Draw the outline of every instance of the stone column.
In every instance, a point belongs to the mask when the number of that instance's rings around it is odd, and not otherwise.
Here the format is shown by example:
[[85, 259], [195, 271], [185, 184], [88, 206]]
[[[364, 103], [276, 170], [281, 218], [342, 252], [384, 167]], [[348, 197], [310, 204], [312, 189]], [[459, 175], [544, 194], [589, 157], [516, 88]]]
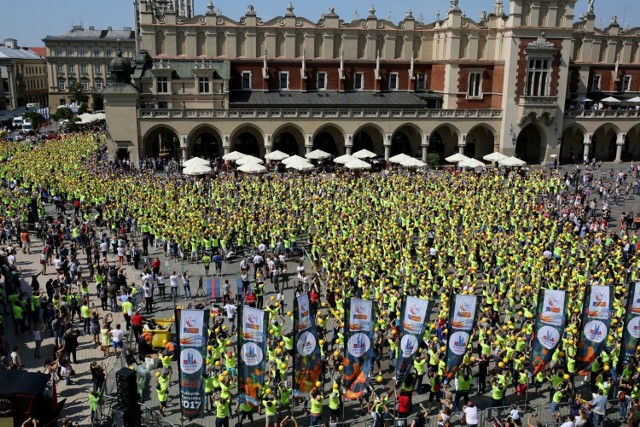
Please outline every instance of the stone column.
[[391, 147], [391, 140], [392, 136], [389, 132], [387, 135], [386, 133], [386, 139], [384, 145], [384, 156], [386, 161], [388, 161], [390, 157]]
[[[15, 109], [18, 107], [17, 94], [17, 86], [16, 77], [15, 73], [14, 66], [10, 64], [7, 66], [8, 86], [10, 101], [11, 105], [11, 109]], [[57, 86], [57, 81], [56, 84]]]
[[269, 154], [272, 152], [273, 148], [272, 134], [266, 134], [265, 137], [265, 154]]
[[583, 160], [585, 156], [586, 157], [588, 158], [590, 150], [591, 145], [592, 143], [593, 133], [585, 133], [583, 139], [584, 137], [583, 144]]
[[616, 146], [616, 154], [615, 163], [621, 163], [622, 161], [622, 152], [625, 142], [626, 137], [626, 133], [619, 133], [617, 137]]
[[223, 154], [226, 155], [230, 153], [231, 151], [230, 136], [229, 134], [225, 134], [224, 136], [223, 134]]
[[313, 136], [312, 134], [308, 134], [306, 135], [305, 148], [305, 154], [306, 154], [310, 153], [313, 149]]
[[467, 134], [465, 133], [461, 133], [459, 136], [459, 141], [458, 145], [459, 149], [459, 154], [464, 154], [464, 150], [466, 145], [466, 140]]
[[347, 137], [347, 139], [345, 143], [346, 153], [347, 155], [351, 155], [352, 154], [353, 142], [353, 134], [348, 134]]
[[188, 136], [186, 135], [181, 135], [180, 138], [181, 161], [181, 163], [183, 163], [187, 160], [188, 150], [188, 145], [189, 147], [188, 140]]
[[425, 133], [423, 137], [423, 141], [421, 145], [422, 147], [422, 161], [426, 163], [427, 158], [429, 143], [430, 138], [430, 134], [426, 133]]

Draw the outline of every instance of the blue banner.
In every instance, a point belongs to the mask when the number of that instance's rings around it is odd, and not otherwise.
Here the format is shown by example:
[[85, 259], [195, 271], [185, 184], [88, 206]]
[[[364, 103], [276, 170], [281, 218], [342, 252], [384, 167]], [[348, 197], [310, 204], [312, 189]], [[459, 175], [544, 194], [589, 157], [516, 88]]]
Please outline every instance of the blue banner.
[[367, 383], [372, 367], [374, 332], [374, 326], [375, 322], [372, 301], [368, 300], [352, 299], [347, 303], [346, 318], [345, 351], [344, 382], [344, 389], [343, 394], [345, 398], [353, 400], [361, 398], [365, 393]]
[[308, 393], [315, 387], [315, 383], [322, 377], [323, 371], [323, 367], [320, 346], [316, 339], [317, 333], [315, 319], [316, 314], [309, 300], [309, 294], [305, 293], [297, 297], [294, 302], [294, 332], [295, 336], [293, 380], [293, 392], [295, 396], [303, 395]]
[[413, 368], [413, 361], [423, 339], [426, 324], [429, 320], [429, 301], [411, 296], [408, 296], [405, 301], [402, 312], [402, 319], [400, 331], [400, 339], [397, 359], [396, 362], [396, 385], [401, 384], [406, 376]]
[[454, 377], [461, 363], [468, 348], [475, 322], [477, 307], [477, 296], [457, 294], [453, 296], [451, 303], [449, 314], [449, 318], [446, 360], [445, 372], [444, 373], [445, 378], [450, 379]]
[[209, 313], [204, 310], [195, 310], [177, 309], [176, 314], [176, 325], [178, 330], [179, 348], [179, 374], [181, 409], [184, 417], [191, 419], [199, 417], [203, 414], [204, 385], [202, 381], [202, 377], [205, 370], [206, 348], [208, 332], [207, 327], [209, 320]]
[[246, 305], [240, 306], [239, 320], [240, 324], [238, 328], [238, 403], [247, 403], [254, 407], [259, 406], [261, 393], [265, 380], [267, 356], [267, 344], [268, 334], [266, 329], [267, 319], [265, 311], [253, 308]]
[[621, 365], [619, 366], [627, 366], [635, 356], [639, 344], [640, 346], [640, 287], [638, 282], [630, 284], [623, 335], [620, 361]]

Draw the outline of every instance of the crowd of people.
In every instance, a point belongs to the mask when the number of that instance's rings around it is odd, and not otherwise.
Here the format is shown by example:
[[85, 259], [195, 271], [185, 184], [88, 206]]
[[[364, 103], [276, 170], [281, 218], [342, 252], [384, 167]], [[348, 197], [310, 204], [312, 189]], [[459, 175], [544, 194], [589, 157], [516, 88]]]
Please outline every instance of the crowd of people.
[[[28, 330], [40, 338], [47, 328], [55, 338], [56, 356], [45, 363], [49, 371], [72, 381], [80, 325], [107, 354], [108, 346], [119, 352], [139, 300], [147, 299], [146, 312], [151, 315], [166, 281], [178, 297], [178, 279], [184, 287], [181, 297], [192, 299], [189, 278], [139, 261], [156, 249], [173, 259], [184, 259], [216, 266], [212, 274], [222, 274], [221, 264], [240, 254], [234, 274], [241, 278], [244, 287], [213, 310], [205, 387], [208, 408], [226, 423], [236, 410], [242, 420], [252, 420], [256, 409], [244, 403], [235, 409], [237, 365], [234, 330], [237, 304], [248, 303], [269, 312], [268, 382], [259, 389], [267, 425], [297, 423], [290, 376], [294, 346], [291, 324], [292, 297], [308, 291], [318, 310], [317, 324], [326, 375], [303, 403], [312, 424], [335, 423], [342, 419], [344, 312], [349, 297], [375, 300], [377, 319], [371, 387], [360, 403], [360, 411], [371, 413], [378, 424], [387, 417], [414, 414], [416, 394], [428, 394], [414, 425], [424, 425], [425, 416], [438, 414], [438, 425], [450, 425], [452, 412], [464, 413], [466, 423], [473, 426], [480, 398], [486, 407], [502, 408], [506, 401], [524, 404], [530, 397], [548, 393], [551, 413], [564, 426], [601, 425], [607, 399], [619, 399], [620, 415], [637, 427], [640, 416], [640, 366], [637, 357], [624, 367], [619, 362], [628, 284], [639, 279], [638, 237], [632, 223], [626, 220], [612, 226], [603, 217], [615, 195], [629, 197], [622, 189], [639, 177], [635, 167], [619, 176], [579, 169], [563, 176], [559, 170], [490, 170], [483, 173], [455, 171], [424, 175], [396, 169], [361, 176], [277, 173], [264, 176], [221, 175], [201, 178], [159, 174], [156, 166], [139, 169], [107, 162], [103, 133], [76, 133], [30, 147], [13, 142], [4, 146], [0, 172], [4, 223], [14, 227], [5, 237], [30, 250], [17, 231], [33, 215], [39, 218], [36, 236], [42, 241], [41, 272], [49, 278], [43, 290], [34, 276], [31, 296], [19, 290], [18, 267], [4, 254], [5, 291], [18, 338]], [[574, 367], [586, 286], [596, 283], [614, 288], [613, 319], [607, 346], [591, 367], [591, 376], [582, 378]], [[568, 293], [568, 324], [550, 366], [532, 378], [528, 372], [536, 305], [540, 289], [561, 289]], [[407, 294], [430, 300], [435, 305], [410, 377], [397, 386], [392, 378], [397, 355], [401, 303]], [[453, 381], [444, 380], [449, 300], [459, 293], [480, 296], [480, 313], [471, 344]], [[173, 343], [167, 343], [154, 387], [163, 412], [169, 399]], [[522, 418], [515, 412], [496, 410], [495, 415], [517, 426]], [[130, 263], [144, 274], [127, 279], [123, 269]], [[311, 261], [290, 270], [286, 268], [302, 254]], [[570, 405], [571, 418], [560, 417], [560, 405]], [[48, 203], [56, 206], [55, 212], [44, 212]], [[101, 375], [93, 375], [98, 391]], [[226, 278], [225, 297], [232, 291]]]

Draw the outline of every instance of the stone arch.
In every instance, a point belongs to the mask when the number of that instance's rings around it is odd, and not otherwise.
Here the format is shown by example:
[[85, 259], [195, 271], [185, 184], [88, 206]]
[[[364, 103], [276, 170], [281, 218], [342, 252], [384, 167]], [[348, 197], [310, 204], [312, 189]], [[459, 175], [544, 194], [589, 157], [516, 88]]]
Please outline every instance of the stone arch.
[[230, 137], [230, 147], [232, 151], [237, 151], [258, 157], [264, 157], [265, 152], [264, 139], [264, 135], [258, 127], [251, 124], [246, 123], [236, 128]]
[[566, 128], [563, 132], [561, 140], [560, 155], [559, 161], [561, 164], [578, 163], [582, 162], [584, 153], [584, 140], [586, 132], [583, 126], [576, 124], [572, 124]]
[[314, 58], [320, 58], [324, 57], [323, 50], [324, 52], [324, 35], [321, 33], [317, 33], [314, 37]]
[[375, 153], [380, 157], [384, 157], [384, 144], [385, 132], [376, 124], [371, 123], [363, 125], [354, 132], [352, 142], [352, 154], [362, 149], [366, 149]]
[[239, 57], [243, 57], [247, 56], [246, 47], [246, 34], [243, 32], [239, 32], [236, 37], [236, 55]]
[[176, 35], [176, 55], [178, 56], [185, 55], [186, 53], [186, 38], [187, 40], [186, 33], [183, 31], [178, 31]]
[[207, 39], [205, 31], [201, 31], [197, 33], [196, 40], [196, 56], [200, 57], [201, 56], [207, 56], [206, 41]]
[[548, 25], [549, 6], [547, 3], [543, 3], [540, 5], [539, 12], [539, 19], [538, 26], [541, 27], [547, 27]]
[[166, 36], [164, 31], [157, 31], [155, 37], [155, 41], [156, 55], [161, 55], [166, 54]]
[[343, 38], [342, 40], [342, 35], [338, 33], [334, 35], [333, 56], [334, 60], [340, 57], [342, 49], [342, 44]]
[[402, 35], [398, 35], [395, 40], [394, 53], [394, 59], [400, 59], [403, 57], [404, 43], [404, 36]]
[[298, 58], [302, 57], [302, 55], [305, 49], [304, 45], [305, 37], [303, 33], [297, 33], [295, 37], [294, 51], [294, 55], [297, 59]]
[[335, 157], [345, 154], [345, 134], [343, 130], [337, 126], [332, 124], [328, 124], [319, 128], [315, 133], [313, 137], [313, 149], [319, 149], [331, 154]]
[[515, 152], [516, 156], [530, 164], [538, 164], [541, 162], [546, 150], [546, 139], [544, 131], [535, 123], [528, 123], [519, 133], [517, 138]]
[[529, 26], [530, 24], [531, 8], [529, 4], [528, 3], [524, 3], [522, 7], [522, 15], [521, 13], [522, 19], [522, 23], [521, 21], [522, 26]]
[[285, 38], [284, 33], [280, 32], [278, 32], [276, 36], [276, 49], [275, 56], [278, 57], [282, 57], [286, 55], [285, 48]]
[[357, 59], [362, 59], [365, 57], [366, 53], [367, 38], [365, 34], [361, 34], [358, 36], [357, 47]]
[[413, 44], [412, 48], [414, 55], [415, 59], [421, 60], [422, 58], [422, 38], [419, 36], [415, 36], [413, 39]]
[[144, 151], [144, 156], [149, 157], [171, 159], [178, 161], [180, 160], [180, 143], [179, 134], [173, 127], [163, 124], [152, 127], [143, 137]]
[[223, 153], [222, 136], [220, 132], [213, 126], [206, 124], [202, 124], [193, 129], [188, 136], [191, 157], [199, 157], [212, 160], [218, 157], [221, 157]]
[[468, 58], [469, 39], [468, 35], [465, 34], [460, 37], [459, 56], [459, 58], [463, 59]]
[[467, 133], [465, 149], [465, 155], [478, 159], [482, 159], [482, 157], [493, 152], [495, 148], [496, 136], [496, 131], [491, 126], [484, 124], [478, 124]]
[[616, 144], [618, 135], [620, 132], [618, 128], [614, 124], [608, 123], [598, 128], [593, 134], [592, 143], [593, 156], [598, 160], [607, 161], [612, 161], [615, 159], [616, 151]]
[[278, 150], [286, 153], [290, 155], [296, 155], [304, 156], [305, 152], [305, 132], [298, 126], [290, 122], [279, 127], [272, 135], [273, 150]]
[[477, 59], [482, 60], [486, 59], [486, 57], [487, 37], [485, 35], [481, 35], [478, 40]]
[[391, 142], [390, 155], [392, 156], [403, 153], [413, 157], [420, 157], [421, 155], [422, 136], [423, 134], [421, 129], [417, 126], [410, 123], [406, 123], [397, 128], [392, 135]]
[[265, 40], [266, 40], [264, 32], [258, 32], [256, 36], [256, 57], [261, 58], [264, 54], [264, 52], [266, 44]]
[[624, 147], [623, 146], [622, 159], [624, 161], [636, 161], [640, 160], [640, 124], [632, 127], [626, 135]]
[[381, 56], [384, 54], [385, 38], [385, 36], [381, 34], [376, 37], [376, 52], [379, 52]]
[[226, 36], [224, 32], [221, 31], [217, 33], [216, 38], [216, 44], [217, 56], [227, 56], [226, 47]]
[[456, 127], [450, 124], [442, 124], [434, 129], [430, 134], [429, 141], [428, 152], [438, 154], [440, 157], [440, 162], [443, 163], [445, 158], [450, 156], [458, 152], [458, 140], [460, 132]]

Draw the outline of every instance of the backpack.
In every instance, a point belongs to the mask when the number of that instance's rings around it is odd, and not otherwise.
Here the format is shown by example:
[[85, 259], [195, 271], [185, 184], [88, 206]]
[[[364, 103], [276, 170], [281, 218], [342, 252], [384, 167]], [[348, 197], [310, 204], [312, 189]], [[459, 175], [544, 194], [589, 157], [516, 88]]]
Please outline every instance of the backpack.
[[70, 302], [70, 306], [73, 308], [77, 308], [78, 306], [78, 302], [76, 297], [72, 297]]

